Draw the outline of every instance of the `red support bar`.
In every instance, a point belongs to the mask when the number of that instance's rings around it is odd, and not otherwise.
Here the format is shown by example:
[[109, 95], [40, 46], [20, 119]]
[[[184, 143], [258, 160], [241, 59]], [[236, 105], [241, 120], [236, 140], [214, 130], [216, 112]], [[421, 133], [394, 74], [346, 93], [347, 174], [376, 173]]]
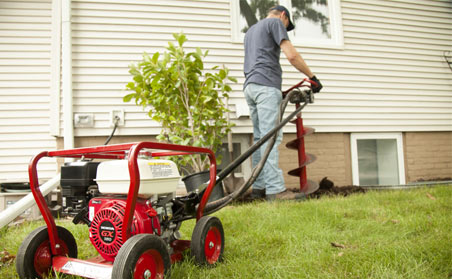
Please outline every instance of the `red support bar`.
[[66, 150], [50, 151], [49, 154], [50, 157], [84, 157], [91, 154], [94, 158], [99, 158], [95, 156], [112, 155], [117, 155], [119, 158], [126, 154], [125, 152], [129, 150], [132, 146], [138, 143], [128, 143], [126, 144], [122, 144], [103, 146], [80, 148], [70, 149]]
[[215, 186], [216, 182], [216, 162], [215, 157], [212, 151], [211, 150], [209, 154], [210, 164], [210, 182], [205, 191], [204, 195], [203, 195], [197, 211], [196, 216], [197, 221], [203, 216], [204, 208], [207, 203], [214, 186]]
[[57, 244], [60, 243], [54, 219], [39, 188], [39, 183], [37, 171], [37, 164], [40, 159], [44, 157], [48, 156], [48, 152], [42, 152], [32, 158], [28, 168], [30, 184], [31, 191], [47, 226], [50, 243], [50, 247], [53, 255], [58, 255], [61, 251], [57, 248]]
[[[123, 240], [126, 241], [131, 235], [131, 226], [140, 184], [140, 177], [137, 160], [139, 155], [143, 154], [156, 157], [161, 156], [177, 156], [197, 154], [204, 154], [208, 155], [210, 162], [210, 182], [197, 209], [196, 217], [198, 221], [202, 217], [205, 206], [216, 182], [216, 163], [215, 154], [209, 149], [205, 148], [153, 142], [138, 142], [132, 143], [74, 149], [43, 152], [34, 157], [29, 165], [30, 186], [35, 199], [47, 225], [53, 255], [58, 255], [59, 251], [56, 247], [59, 241], [54, 220], [39, 188], [37, 172], [37, 163], [43, 157], [61, 157], [84, 158], [115, 159], [124, 159], [128, 157], [128, 162], [130, 182], [124, 219], [123, 234]], [[143, 151], [143, 149], [147, 149], [160, 150], [155, 152]]]
[[151, 155], [153, 157], [157, 157], [174, 156], [189, 155], [193, 155], [192, 153], [186, 152], [152, 152]]
[[297, 88], [302, 87], [304, 82], [308, 81], [308, 79], [303, 79], [302, 81], [293, 86], [286, 90], [281, 93], [283, 93], [283, 97], [291, 91]]
[[187, 240], [176, 240], [171, 243], [170, 244], [173, 249], [173, 254], [171, 254], [171, 263], [173, 264], [182, 260], [183, 256], [183, 253], [185, 250], [190, 248], [191, 241]]

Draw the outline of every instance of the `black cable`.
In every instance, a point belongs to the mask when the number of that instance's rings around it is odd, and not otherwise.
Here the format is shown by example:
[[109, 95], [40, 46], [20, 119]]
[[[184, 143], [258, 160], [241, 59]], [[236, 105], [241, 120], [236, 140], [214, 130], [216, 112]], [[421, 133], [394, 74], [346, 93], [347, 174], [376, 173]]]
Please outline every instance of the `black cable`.
[[443, 54], [445, 60], [452, 72], [452, 60], [450, 61], [449, 62], [449, 57], [452, 57], [451, 52], [452, 51], [444, 51]]
[[105, 142], [104, 145], [107, 145], [110, 141], [114, 135], [115, 132], [118, 126], [120, 119], [117, 115], [114, 118], [114, 127], [111, 134], [110, 135]]
[[243, 154], [236, 159], [231, 164], [218, 174], [218, 179], [214, 187], [218, 185], [225, 177], [239, 165], [268, 140], [272, 138], [267, 147], [264, 154], [259, 163], [255, 166], [249, 179], [240, 187], [232, 193], [227, 196], [215, 201], [209, 203], [205, 206], [204, 213], [206, 215], [213, 213], [224, 207], [247, 191], [258, 177], [267, 159], [276, 140], [278, 131], [292, 119], [309, 103], [310, 99], [308, 96], [303, 96], [304, 104], [300, 106], [286, 118], [281, 121], [285, 110], [289, 101], [295, 93], [307, 94], [303, 92], [294, 90], [288, 93], [281, 103], [279, 115], [276, 122], [276, 126], [268, 133], [251, 147]]

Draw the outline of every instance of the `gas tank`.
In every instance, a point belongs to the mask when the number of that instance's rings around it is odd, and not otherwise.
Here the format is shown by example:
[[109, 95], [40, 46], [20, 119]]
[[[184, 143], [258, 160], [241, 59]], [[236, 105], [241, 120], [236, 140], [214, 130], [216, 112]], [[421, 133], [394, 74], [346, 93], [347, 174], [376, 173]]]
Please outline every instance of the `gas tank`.
[[[180, 176], [177, 166], [173, 161], [157, 159], [138, 159], [137, 161], [140, 178], [139, 195], [144, 196], [148, 196], [158, 194], [172, 193], [176, 191], [179, 184]], [[130, 183], [130, 177], [128, 164], [128, 160], [113, 160], [109, 161], [101, 162], [97, 169], [96, 181], [100, 192], [106, 194], [128, 194]]]

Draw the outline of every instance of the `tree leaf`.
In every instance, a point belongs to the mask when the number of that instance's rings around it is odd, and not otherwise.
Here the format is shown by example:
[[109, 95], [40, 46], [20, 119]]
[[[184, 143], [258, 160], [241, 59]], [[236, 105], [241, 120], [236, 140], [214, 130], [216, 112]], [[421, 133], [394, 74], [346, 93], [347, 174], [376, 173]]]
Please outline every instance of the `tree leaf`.
[[233, 77], [228, 76], [228, 80], [233, 81], [231, 82], [237, 83], [237, 79]]
[[220, 78], [223, 80], [226, 78], [227, 74], [225, 70], [224, 69], [220, 69], [219, 74]]
[[131, 68], [129, 71], [129, 73], [135, 76], [137, 75], [141, 75], [140, 71], [139, 71], [134, 67], [135, 68]]
[[161, 53], [157, 52], [152, 56], [152, 62], [155, 64], [157, 64], [158, 60], [160, 56], [160, 54]]
[[135, 93], [131, 93], [133, 94], [129, 94], [123, 97], [123, 101], [126, 102], [130, 102], [131, 100], [131, 99], [135, 97]]

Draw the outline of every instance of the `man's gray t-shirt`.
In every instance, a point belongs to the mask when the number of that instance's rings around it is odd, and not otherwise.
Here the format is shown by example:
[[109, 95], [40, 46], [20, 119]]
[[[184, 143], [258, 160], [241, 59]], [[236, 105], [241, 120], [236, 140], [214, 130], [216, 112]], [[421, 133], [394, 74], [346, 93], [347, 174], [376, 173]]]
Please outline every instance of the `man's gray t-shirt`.
[[262, 20], [250, 27], [245, 36], [244, 44], [245, 46], [245, 53], [244, 72], [246, 79], [244, 84], [244, 88], [250, 83], [254, 83], [277, 88], [281, 91], [282, 75], [282, 71], [279, 60], [281, 51], [280, 46], [282, 40], [289, 40], [286, 28], [283, 23], [279, 18], [267, 18]]

